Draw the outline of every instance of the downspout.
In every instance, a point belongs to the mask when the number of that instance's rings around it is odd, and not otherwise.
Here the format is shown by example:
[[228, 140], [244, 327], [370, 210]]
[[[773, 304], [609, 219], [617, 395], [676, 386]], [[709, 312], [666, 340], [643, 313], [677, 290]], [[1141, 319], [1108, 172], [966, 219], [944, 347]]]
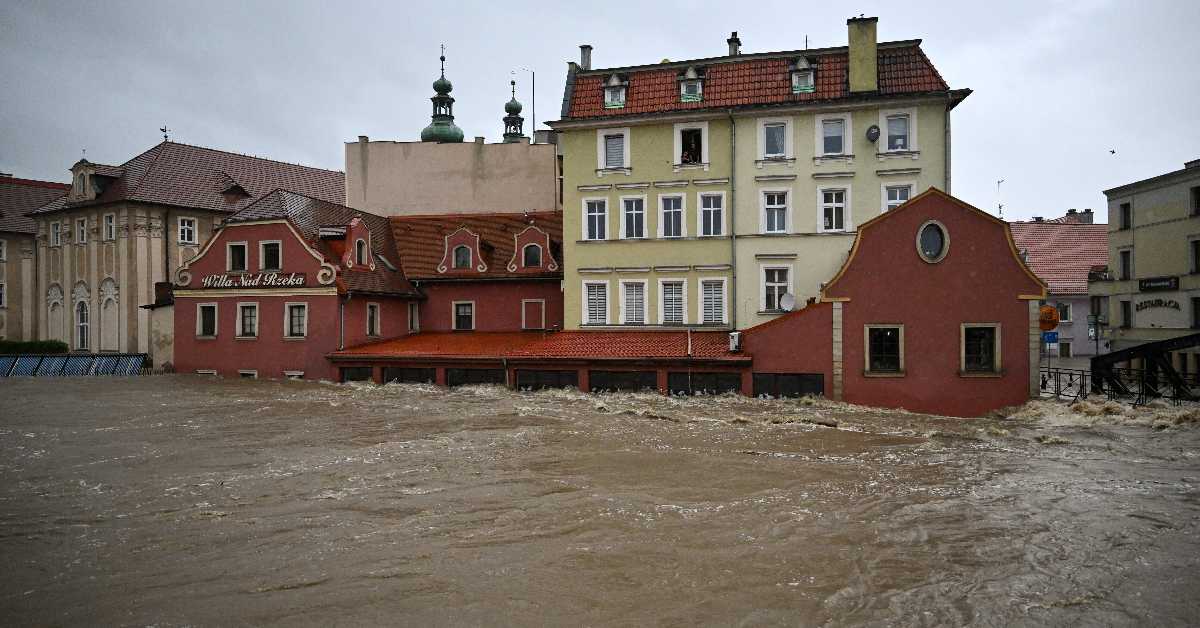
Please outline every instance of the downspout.
[[338, 309], [338, 350], [342, 350], [345, 348], [344, 341], [344, 328], [345, 306], [352, 297], [349, 292], [344, 299], [339, 300]]
[[736, 224], [737, 211], [736, 194], [736, 127], [732, 108], [727, 111], [730, 124], [730, 149], [731, 153], [730, 170], [730, 218], [731, 286], [730, 323], [732, 329], [737, 330], [738, 301], [737, 294]]
[[948, 96], [948, 103], [945, 112], [945, 121], [944, 125], [945, 131], [944, 164], [944, 178], [945, 192], [951, 195], [951, 120], [952, 96]]

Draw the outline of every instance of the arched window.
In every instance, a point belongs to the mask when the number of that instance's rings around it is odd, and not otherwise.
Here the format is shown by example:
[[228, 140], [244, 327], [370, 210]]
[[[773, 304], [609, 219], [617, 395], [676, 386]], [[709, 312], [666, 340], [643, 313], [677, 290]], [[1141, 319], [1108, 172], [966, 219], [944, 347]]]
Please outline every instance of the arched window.
[[542, 265], [541, 256], [541, 247], [536, 244], [528, 244], [523, 249], [523, 265], [526, 267], [539, 267]]
[[355, 263], [361, 265], [368, 265], [368, 250], [366, 242], [364, 239], [357, 239], [355, 243]]
[[471, 267], [472, 259], [471, 249], [464, 245], [460, 245], [454, 249], [453, 260], [453, 267], [457, 269], [468, 269]]
[[80, 301], [76, 307], [76, 325], [77, 327], [76, 348], [82, 350], [87, 350], [89, 347], [89, 342], [88, 305], [86, 301]]

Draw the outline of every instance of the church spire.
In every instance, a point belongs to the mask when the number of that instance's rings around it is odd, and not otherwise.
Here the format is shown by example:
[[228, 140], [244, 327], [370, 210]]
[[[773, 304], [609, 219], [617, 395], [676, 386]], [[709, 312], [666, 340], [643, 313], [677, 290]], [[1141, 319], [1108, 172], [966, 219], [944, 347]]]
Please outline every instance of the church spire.
[[503, 137], [505, 143], [513, 143], [521, 141], [524, 137], [523, 132], [523, 118], [519, 115], [523, 108], [522, 104], [515, 99], [515, 80], [511, 80], [512, 98], [505, 105], [506, 116], [503, 119], [505, 131]]
[[441, 63], [441, 73], [439, 78], [434, 81], [432, 86], [436, 93], [431, 99], [433, 105], [432, 122], [421, 132], [421, 141], [426, 142], [462, 142], [464, 135], [462, 130], [454, 124], [453, 108], [454, 98], [449, 95], [453, 88], [452, 84], [445, 76], [444, 63], [445, 65], [444, 45], [442, 45], [442, 53], [439, 58]]

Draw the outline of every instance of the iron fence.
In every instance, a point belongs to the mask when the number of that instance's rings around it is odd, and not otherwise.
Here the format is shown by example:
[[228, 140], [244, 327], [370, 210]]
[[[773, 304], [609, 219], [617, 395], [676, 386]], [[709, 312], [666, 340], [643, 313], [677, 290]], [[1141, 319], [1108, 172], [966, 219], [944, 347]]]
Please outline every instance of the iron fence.
[[1094, 376], [1090, 370], [1053, 367], [1041, 367], [1040, 372], [1040, 389], [1043, 396], [1051, 396], [1057, 399], [1066, 398], [1086, 399], [1090, 396], [1102, 396], [1108, 399], [1131, 402], [1135, 406], [1145, 404], [1152, 400], [1159, 399], [1169, 401], [1176, 406], [1184, 401], [1193, 400], [1195, 396], [1192, 389], [1200, 386], [1200, 382], [1195, 375], [1185, 378], [1188, 388], [1175, 387], [1157, 373], [1143, 369], [1112, 368], [1113, 380]]
[[18, 354], [14, 355], [0, 355], [0, 378], [25, 376], [44, 377], [97, 376], [130, 376], [156, 375], [174, 372], [169, 366], [156, 368], [149, 365], [148, 355], [144, 354]]

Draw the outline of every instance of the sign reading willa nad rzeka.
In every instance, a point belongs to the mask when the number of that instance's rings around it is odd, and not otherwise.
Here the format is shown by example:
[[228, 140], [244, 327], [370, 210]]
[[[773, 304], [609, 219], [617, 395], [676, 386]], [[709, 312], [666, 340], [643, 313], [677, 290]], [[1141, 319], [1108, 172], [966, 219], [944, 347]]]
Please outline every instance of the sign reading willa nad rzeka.
[[289, 273], [265, 272], [266, 273], [226, 274], [216, 274], [204, 276], [201, 281], [201, 288], [273, 288], [302, 287], [306, 285], [304, 273]]

